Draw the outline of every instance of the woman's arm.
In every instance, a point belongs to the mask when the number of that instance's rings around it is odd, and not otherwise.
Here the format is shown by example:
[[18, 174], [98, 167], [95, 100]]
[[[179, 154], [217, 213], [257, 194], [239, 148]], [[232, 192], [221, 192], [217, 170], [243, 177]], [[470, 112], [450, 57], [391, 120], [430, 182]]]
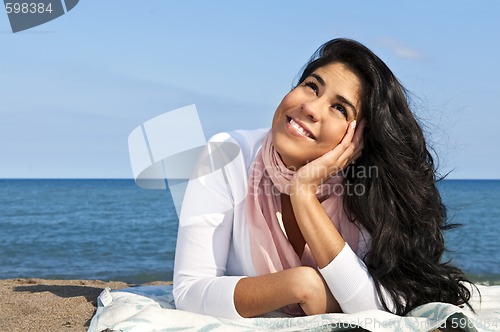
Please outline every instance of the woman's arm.
[[[307, 196], [298, 195], [291, 198], [292, 204], [299, 227], [315, 258], [322, 276], [339, 305], [344, 313], [353, 313], [365, 310], [377, 309], [384, 310], [376, 290], [375, 284], [364, 263], [350, 248], [328, 217], [315, 195]], [[385, 296], [386, 302], [390, 307], [392, 302]]]
[[179, 226], [175, 256], [173, 283], [173, 291], [176, 307], [182, 310], [221, 317], [234, 318], [240, 318], [234, 307], [233, 300], [234, 288], [241, 276], [225, 276], [227, 268], [227, 262], [233, 227], [232, 223], [233, 215], [232, 210], [227, 208], [231, 204], [230, 199], [219, 185], [221, 181], [218, 174], [211, 174], [203, 178], [190, 181], [185, 195], [183, 211], [179, 219]]
[[[224, 276], [225, 263], [229, 232], [228, 225], [223, 222], [217, 223], [218, 215], [203, 217], [219, 227], [210, 227], [210, 222], [200, 221], [196, 224], [180, 227], [176, 255], [174, 282], [174, 294], [178, 309], [196, 312], [221, 317], [234, 318], [258, 316], [281, 308], [291, 304], [299, 304], [304, 312], [309, 315], [330, 312], [339, 312], [340, 308], [320, 274], [315, 269], [305, 266], [297, 267], [278, 272], [255, 277], [240, 277]], [[213, 247], [218, 248], [214, 253]]]
[[[338, 311], [338, 306], [324, 281], [316, 270], [308, 267], [299, 267], [258, 277], [226, 276], [228, 256], [235, 228], [234, 222], [234, 205], [240, 195], [234, 192], [230, 193], [222, 172], [215, 172], [190, 181], [187, 188], [180, 217], [174, 271], [174, 297], [177, 308], [184, 310], [221, 317], [234, 318], [249, 317], [263, 314], [291, 304], [301, 304], [302, 309], [308, 314]], [[231, 165], [227, 171], [231, 179], [235, 180], [240, 178], [238, 171], [246, 172], [243, 166]]]
[[[319, 158], [302, 167], [296, 174], [292, 182], [293, 190], [289, 198], [300, 230], [312, 253], [320, 269], [319, 270], [331, 291], [345, 313], [350, 313], [372, 309], [383, 309], [382, 305], [375, 287], [375, 283], [362, 260], [354, 253], [333, 224], [315, 195], [317, 186], [331, 175], [336, 173], [348, 165], [350, 161], [355, 160], [361, 153], [360, 145], [364, 122], [362, 122], [355, 134], [355, 124], [351, 123], [345, 136], [342, 141], [336, 148]], [[390, 310], [392, 303], [388, 296], [384, 296]]]
[[[207, 171], [210, 167], [213, 154], [201, 154], [196, 170], [201, 175], [189, 181], [185, 192], [180, 216], [174, 267], [173, 286], [173, 293], [177, 309], [215, 316], [230, 318], [241, 318], [234, 306], [234, 289], [241, 276], [227, 275], [228, 260], [235, 227], [233, 226], [235, 205], [234, 194], [229, 187], [222, 169], [212, 169], [212, 173]], [[242, 159], [238, 157], [230, 165], [226, 165], [226, 171], [234, 173], [235, 181], [244, 180], [245, 169]], [[229, 142], [237, 144], [228, 134], [220, 134], [211, 139], [210, 142]], [[243, 184], [234, 183], [235, 189]]]
[[251, 277], [240, 279], [235, 288], [234, 300], [236, 308], [239, 314], [244, 317], [252, 317], [264, 314], [281, 308], [291, 304], [299, 304], [304, 312], [308, 315], [332, 312], [340, 312], [340, 308], [320, 274], [313, 268], [306, 266], [300, 266], [278, 272], [256, 277]]
[[322, 268], [329, 264], [341, 251], [344, 248], [345, 242], [341, 235], [333, 224], [320, 203], [316, 195], [317, 188], [321, 183], [347, 166], [352, 156], [357, 154], [357, 148], [360, 142], [363, 128], [359, 128], [355, 137], [355, 132], [356, 122], [354, 121], [349, 124], [348, 129], [344, 137], [337, 147], [327, 153], [319, 158], [310, 162], [298, 170], [291, 182], [292, 191], [289, 197], [297, 223], [307, 244], [308, 244], [319, 267]]
[[312, 252], [317, 264], [320, 269], [326, 266], [341, 252], [345, 245], [345, 241], [332, 222], [321, 205], [315, 194], [302, 192], [289, 196], [297, 222], [304, 238]]

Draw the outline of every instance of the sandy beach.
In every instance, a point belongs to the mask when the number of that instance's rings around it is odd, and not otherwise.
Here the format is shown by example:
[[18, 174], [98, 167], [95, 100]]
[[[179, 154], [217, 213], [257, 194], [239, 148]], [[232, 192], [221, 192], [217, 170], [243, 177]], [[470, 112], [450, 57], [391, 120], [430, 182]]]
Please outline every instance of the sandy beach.
[[[0, 331], [35, 331], [39, 332], [54, 331], [87, 331], [91, 320], [95, 313], [97, 305], [96, 301], [98, 296], [104, 288], [119, 289], [130, 287], [137, 285], [114, 281], [107, 282], [96, 280], [58, 280], [36, 279], [0, 279]], [[158, 281], [140, 285], [168, 285], [172, 282]], [[454, 332], [460, 330], [449, 327], [439, 329], [434, 331], [447, 331]], [[483, 298], [487, 302], [491, 302], [491, 299]]]
[[[86, 331], [96, 310], [96, 298], [104, 288], [118, 289], [135, 286], [124, 282], [105, 282], [97, 280], [56, 280], [34, 279], [6, 279], [0, 281], [0, 331], [36, 331], [40, 332], [51, 331]], [[169, 284], [169, 282], [153, 282], [146, 285], [154, 285]]]

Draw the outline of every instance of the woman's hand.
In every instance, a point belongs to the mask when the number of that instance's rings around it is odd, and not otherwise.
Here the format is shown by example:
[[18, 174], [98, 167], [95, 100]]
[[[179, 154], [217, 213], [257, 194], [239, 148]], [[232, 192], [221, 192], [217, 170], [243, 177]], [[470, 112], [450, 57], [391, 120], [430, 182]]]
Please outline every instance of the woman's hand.
[[351, 163], [354, 163], [361, 155], [363, 147], [362, 137], [366, 121], [361, 120], [358, 126], [354, 120], [349, 125], [346, 134], [338, 145], [333, 149], [316, 159], [306, 164], [298, 170], [291, 182], [292, 188], [292, 193], [302, 192], [304, 191], [314, 194], [318, 186], [332, 176], [340, 172]]

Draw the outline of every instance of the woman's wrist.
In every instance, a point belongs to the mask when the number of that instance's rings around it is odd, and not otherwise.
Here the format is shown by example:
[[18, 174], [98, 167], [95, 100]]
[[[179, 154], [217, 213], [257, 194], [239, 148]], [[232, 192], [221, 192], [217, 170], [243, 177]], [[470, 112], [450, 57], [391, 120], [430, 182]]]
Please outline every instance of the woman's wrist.
[[307, 205], [311, 203], [312, 201], [317, 200], [316, 192], [318, 187], [310, 185], [303, 185], [298, 187], [293, 187], [293, 189], [290, 193], [290, 200], [293, 207], [296, 208], [303, 204]]
[[311, 196], [315, 196], [318, 187], [319, 186], [313, 183], [301, 182], [299, 178], [296, 178], [291, 181], [290, 186], [290, 196], [305, 196], [303, 197]]

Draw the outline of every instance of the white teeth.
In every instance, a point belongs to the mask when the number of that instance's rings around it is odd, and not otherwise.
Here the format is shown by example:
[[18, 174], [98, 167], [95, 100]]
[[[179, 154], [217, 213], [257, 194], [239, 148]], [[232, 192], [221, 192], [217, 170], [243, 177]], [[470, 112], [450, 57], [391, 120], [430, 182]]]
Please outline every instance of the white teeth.
[[290, 124], [302, 135], [307, 137], [312, 138], [311, 134], [302, 127], [296, 122], [292, 119], [290, 119]]

